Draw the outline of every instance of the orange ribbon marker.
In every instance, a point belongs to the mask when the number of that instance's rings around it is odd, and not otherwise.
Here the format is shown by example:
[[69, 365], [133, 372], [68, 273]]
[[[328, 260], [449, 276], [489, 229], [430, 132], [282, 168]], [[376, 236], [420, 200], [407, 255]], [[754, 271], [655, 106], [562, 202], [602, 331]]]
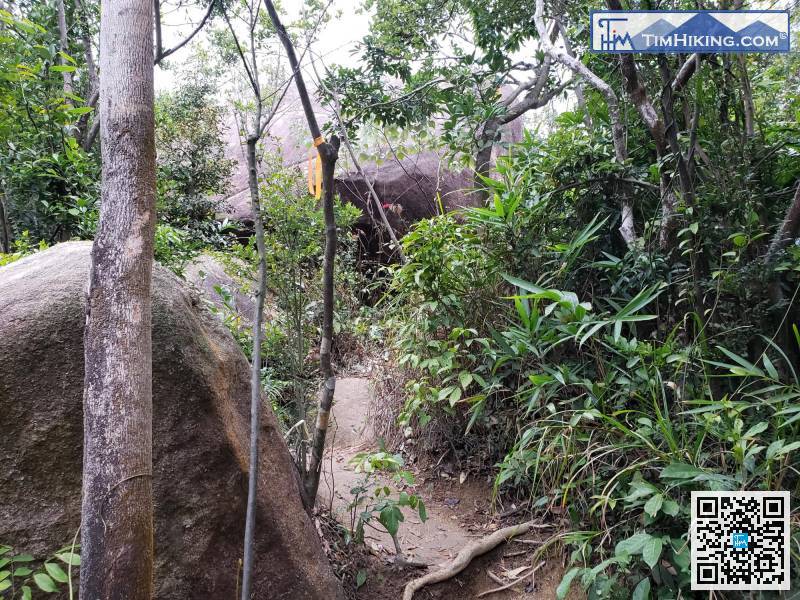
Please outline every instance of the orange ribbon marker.
[[[314, 195], [317, 199], [321, 198], [322, 188], [322, 172], [321, 159], [317, 150], [314, 156], [312, 149], [312, 153], [309, 157], [308, 162], [308, 189], [310, 194]], [[324, 142], [324, 138], [321, 136], [314, 139], [313, 143], [314, 148], [318, 148]]]

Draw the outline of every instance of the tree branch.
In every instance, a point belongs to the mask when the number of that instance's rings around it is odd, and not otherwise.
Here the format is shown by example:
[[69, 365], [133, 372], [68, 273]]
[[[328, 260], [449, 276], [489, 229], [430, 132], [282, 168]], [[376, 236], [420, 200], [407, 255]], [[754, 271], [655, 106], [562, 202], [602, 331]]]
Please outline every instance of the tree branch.
[[196, 27], [187, 37], [174, 47], [165, 51], [163, 50], [161, 36], [161, 22], [159, 0], [154, 0], [157, 11], [155, 15], [156, 27], [156, 53], [155, 64], [158, 65], [161, 61], [182, 48], [194, 38], [202, 29], [211, 16], [215, 5], [216, 0], [211, 0], [207, 10], [199, 24]]

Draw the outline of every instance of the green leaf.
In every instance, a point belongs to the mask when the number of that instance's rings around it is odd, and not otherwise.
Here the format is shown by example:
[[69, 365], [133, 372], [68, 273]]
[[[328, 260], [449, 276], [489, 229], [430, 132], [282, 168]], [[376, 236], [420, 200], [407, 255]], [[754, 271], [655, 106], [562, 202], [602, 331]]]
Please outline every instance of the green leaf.
[[3, 558], [5, 559], [0, 559], [0, 568], [1, 568], [8, 564], [12, 562], [10, 558]]
[[35, 573], [33, 576], [34, 581], [38, 588], [45, 592], [51, 593], [59, 591], [55, 583], [50, 576], [44, 573]]
[[423, 523], [427, 521], [428, 517], [426, 509], [424, 502], [420, 499], [418, 503], [418, 513], [420, 518]]
[[766, 370], [770, 377], [774, 380], [779, 381], [780, 377], [776, 369], [773, 364], [765, 352], [763, 356], [763, 362]]
[[563, 600], [567, 594], [573, 581], [580, 571], [580, 568], [574, 567], [567, 572], [563, 577], [556, 590], [556, 598], [559, 600]]
[[16, 563], [25, 562], [30, 562], [34, 560], [33, 556], [29, 554], [21, 554], [16, 556], [12, 557], [12, 562]]
[[65, 66], [59, 65], [55, 65], [50, 67], [50, 71], [55, 72], [74, 72], [76, 71], [76, 67], [72, 66], [64, 65]]
[[664, 502], [664, 497], [660, 494], [656, 494], [649, 499], [644, 506], [644, 511], [654, 518], [661, 509]]
[[46, 562], [44, 566], [50, 576], [56, 581], [62, 583], [66, 583], [68, 580], [68, 576], [58, 564], [54, 563]]
[[661, 538], [656, 537], [652, 537], [644, 543], [642, 554], [644, 560], [652, 570], [658, 562], [662, 551], [663, 542]]
[[459, 376], [459, 380], [461, 385], [465, 391], [473, 381], [473, 375], [467, 372], [461, 372]]
[[763, 421], [751, 427], [742, 437], [746, 439], [755, 437], [755, 436], [764, 431], [768, 428], [768, 423]]
[[10, 579], [2, 579], [4, 580], [0, 580], [0, 592], [1, 592], [11, 587], [12, 584]]
[[781, 448], [775, 453], [775, 457], [781, 456], [789, 453], [800, 448], [800, 441], [796, 441], [786, 445]]
[[651, 586], [650, 582], [649, 577], [641, 580], [634, 589], [632, 596], [632, 600], [649, 600]]
[[671, 463], [661, 470], [660, 479], [692, 479], [697, 476], [706, 474], [703, 470], [688, 464], [682, 463]]
[[30, 587], [28, 586], [22, 586], [22, 596], [23, 600], [31, 600], [32, 596], [32, 591]]
[[385, 508], [380, 512], [378, 520], [384, 527], [391, 536], [395, 536], [397, 534], [399, 527], [399, 523], [404, 520], [403, 514], [398, 507], [392, 505]]
[[74, 107], [76, 108], [71, 108], [66, 111], [69, 114], [75, 116], [81, 116], [93, 112], [95, 109], [91, 107]]
[[9, 570], [2, 570], [4, 571], [0, 571], [0, 581], [2, 581], [10, 577], [11, 575], [11, 571]]
[[54, 556], [66, 564], [76, 566], [80, 565], [80, 555], [74, 552], [68, 551], [69, 552], [58, 553]]
[[731, 238], [735, 246], [740, 248], [743, 247], [747, 244], [747, 236], [743, 234], [736, 234]]
[[639, 532], [622, 541], [618, 542], [615, 548], [615, 555], [619, 556], [625, 554], [630, 555], [639, 554], [643, 551], [644, 545], [653, 537], [649, 534], [644, 532]]
[[33, 571], [29, 568], [25, 567], [19, 567], [14, 570], [13, 575], [15, 577], [25, 577], [29, 576], [32, 572]]
[[364, 585], [366, 581], [367, 577], [367, 573], [365, 569], [360, 569], [356, 575], [356, 585], [357, 589]]
[[763, 371], [742, 357], [728, 350], [721, 346], [717, 346], [717, 349], [727, 356], [729, 358], [743, 367], [747, 374], [758, 377], [764, 377], [765, 375]]
[[680, 506], [677, 502], [673, 500], [669, 499], [665, 500], [661, 509], [663, 513], [664, 513], [670, 516], [676, 516], [680, 510]]

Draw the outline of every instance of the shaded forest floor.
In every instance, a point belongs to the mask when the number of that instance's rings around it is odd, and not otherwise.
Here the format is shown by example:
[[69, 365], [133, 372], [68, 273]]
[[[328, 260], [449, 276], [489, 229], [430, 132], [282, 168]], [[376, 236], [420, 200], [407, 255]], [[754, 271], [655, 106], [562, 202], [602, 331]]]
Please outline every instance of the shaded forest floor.
[[[397, 567], [393, 562], [395, 551], [390, 535], [376, 528], [366, 527], [364, 547], [343, 551], [342, 539], [331, 524], [330, 516], [347, 528], [351, 527], [351, 489], [362, 481], [363, 475], [355, 472], [351, 459], [360, 452], [378, 450], [378, 444], [373, 435], [367, 416], [374, 398], [370, 380], [365, 376], [338, 379], [332, 424], [320, 490], [320, 505], [325, 507], [318, 522], [328, 520], [328, 527], [319, 527], [325, 533], [327, 549], [335, 562], [348, 562], [345, 584], [350, 583], [348, 592], [352, 598], [378, 600], [400, 598], [406, 582], [425, 573], [426, 569]], [[414, 473], [416, 482], [405, 491], [421, 496], [426, 504], [428, 519], [423, 523], [417, 514], [406, 511], [406, 519], [400, 526], [398, 538], [407, 559], [424, 562], [431, 571], [451, 560], [467, 544], [490, 534], [501, 527], [525, 520], [525, 515], [513, 505], [502, 511], [493, 506], [491, 481], [487, 479], [462, 478], [457, 474], [449, 474], [433, 464], [427, 466], [411, 464], [406, 467]], [[559, 547], [538, 560], [535, 555], [542, 542], [558, 531], [558, 523], [542, 523], [540, 527], [519, 539], [513, 540], [476, 559], [460, 574], [447, 581], [423, 589], [414, 596], [420, 599], [463, 599], [479, 597], [481, 593], [500, 587], [499, 581], [512, 581], [521, 569], [529, 567], [535, 559], [542, 564], [532, 577], [526, 577], [510, 589], [486, 595], [495, 600], [553, 598], [564, 571], [564, 556]], [[367, 578], [357, 590], [354, 583], [356, 571], [363, 571]], [[387, 478], [386, 484], [396, 489], [398, 485]]]

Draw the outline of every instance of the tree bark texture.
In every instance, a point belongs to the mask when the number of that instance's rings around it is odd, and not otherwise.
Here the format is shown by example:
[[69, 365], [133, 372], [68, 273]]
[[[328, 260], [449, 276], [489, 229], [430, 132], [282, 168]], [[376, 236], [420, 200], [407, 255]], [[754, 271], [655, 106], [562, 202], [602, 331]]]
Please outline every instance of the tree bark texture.
[[152, 24], [152, 6], [149, 0], [117, 0], [103, 4], [100, 41], [102, 118], [102, 179], [100, 221], [93, 246], [84, 338], [85, 364], [83, 474], [80, 596], [82, 600], [149, 600], [153, 593], [152, 420], [151, 287], [155, 217], [155, 168]]
[[[261, 346], [263, 314], [267, 283], [264, 230], [261, 215], [258, 189], [256, 147], [259, 137], [254, 135], [247, 138], [247, 150], [248, 178], [258, 254], [258, 289], [253, 318], [253, 346], [251, 358], [251, 397], [249, 465], [248, 480], [248, 498], [245, 527], [243, 573], [252, 574], [254, 570], [254, 558], [255, 520], [257, 504], [258, 465], [259, 447], [259, 431], [261, 420]], [[252, 576], [243, 577], [241, 599], [248, 600], [251, 596]]]
[[749, 139], [755, 136], [755, 109], [751, 85], [747, 68], [746, 60], [744, 54], [739, 54], [737, 57], [741, 73], [741, 88], [744, 116], [745, 136]]

